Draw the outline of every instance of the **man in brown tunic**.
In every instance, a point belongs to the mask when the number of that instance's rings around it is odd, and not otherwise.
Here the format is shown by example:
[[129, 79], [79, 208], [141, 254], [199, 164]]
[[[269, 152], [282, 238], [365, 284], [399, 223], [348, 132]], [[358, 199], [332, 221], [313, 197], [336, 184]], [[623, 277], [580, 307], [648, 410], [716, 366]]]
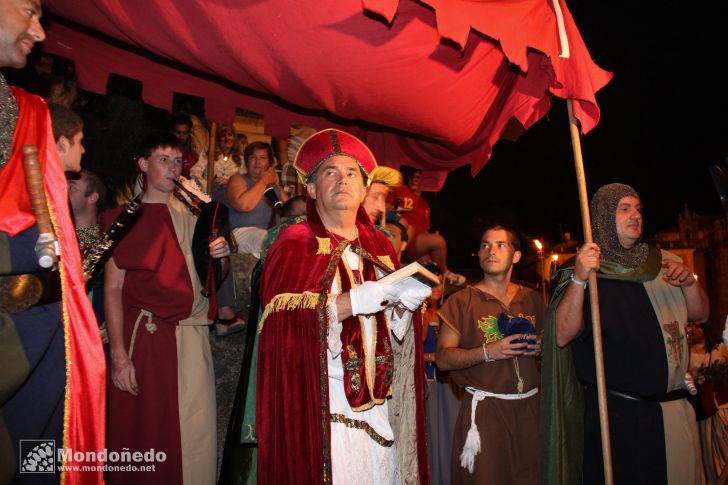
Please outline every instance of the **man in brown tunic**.
[[[442, 321], [436, 360], [439, 369], [449, 371], [457, 384], [463, 386], [469, 393], [463, 401], [456, 424], [453, 445], [452, 483], [535, 484], [537, 480], [537, 444], [540, 376], [534, 359], [540, 352], [540, 340], [538, 336], [546, 308], [537, 292], [510, 282], [513, 266], [521, 258], [520, 243], [516, 230], [500, 224], [488, 226], [482, 235], [478, 255], [484, 277], [478, 284], [463, 289], [449, 298], [439, 313]], [[516, 328], [515, 333], [509, 335], [505, 322]], [[533, 328], [526, 331], [529, 321]]]

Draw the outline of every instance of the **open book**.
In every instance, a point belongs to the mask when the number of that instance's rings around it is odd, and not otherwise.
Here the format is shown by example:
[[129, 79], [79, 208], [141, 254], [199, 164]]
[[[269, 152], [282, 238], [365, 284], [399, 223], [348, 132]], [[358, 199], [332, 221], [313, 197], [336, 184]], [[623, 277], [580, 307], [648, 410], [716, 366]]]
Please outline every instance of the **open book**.
[[434, 287], [441, 283], [438, 276], [433, 273], [417, 262], [413, 262], [379, 279], [379, 282], [393, 285], [401, 291], [406, 289], [421, 286]]

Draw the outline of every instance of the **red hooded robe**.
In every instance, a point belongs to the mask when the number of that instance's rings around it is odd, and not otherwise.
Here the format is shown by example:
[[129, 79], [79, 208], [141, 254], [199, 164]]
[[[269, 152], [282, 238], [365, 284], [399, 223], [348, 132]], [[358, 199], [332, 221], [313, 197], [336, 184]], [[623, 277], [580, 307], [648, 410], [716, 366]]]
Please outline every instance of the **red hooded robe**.
[[[328, 268], [333, 273], [345, 243], [336, 249], [329, 237], [311, 200], [308, 200], [308, 220], [285, 228], [267, 253], [261, 287], [263, 313], [259, 327], [260, 334], [258, 356], [256, 421], [258, 441], [258, 480], [259, 484], [298, 483], [331, 483], [330, 417], [328, 400], [327, 337], [328, 321], [326, 309], [327, 295], [330, 289], [330, 278], [325, 278]], [[416, 344], [414, 371], [416, 418], [416, 438], [414, 443], [404, 443], [396, 439], [398, 449], [406, 447], [416, 452], [420, 483], [429, 483], [425, 434], [424, 383], [422, 347]], [[370, 221], [361, 206], [356, 221], [361, 247], [379, 261], [397, 261], [391, 243]], [[422, 342], [419, 310], [413, 318], [414, 342]], [[365, 257], [363, 274], [366, 280], [374, 279], [374, 264]], [[379, 393], [386, 374], [377, 367]], [[399, 394], [394, 390], [393, 399]], [[342, 341], [346, 338], [344, 329]]]

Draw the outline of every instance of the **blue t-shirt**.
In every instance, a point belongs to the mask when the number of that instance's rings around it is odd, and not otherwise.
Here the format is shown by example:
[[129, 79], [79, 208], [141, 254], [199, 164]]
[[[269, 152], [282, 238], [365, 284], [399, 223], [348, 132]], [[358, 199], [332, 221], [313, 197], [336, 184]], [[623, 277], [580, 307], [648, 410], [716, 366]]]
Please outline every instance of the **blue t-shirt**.
[[[273, 214], [273, 205], [266, 197], [262, 197], [258, 204], [250, 211], [246, 212], [241, 212], [234, 209], [228, 201], [224, 189], [216, 192], [212, 198], [222, 201], [229, 209], [230, 228], [233, 229], [239, 227], [255, 227], [268, 230]], [[244, 174], [243, 178], [249, 190], [255, 183]], [[280, 188], [274, 184], [274, 189], [280, 200], [281, 197]]]

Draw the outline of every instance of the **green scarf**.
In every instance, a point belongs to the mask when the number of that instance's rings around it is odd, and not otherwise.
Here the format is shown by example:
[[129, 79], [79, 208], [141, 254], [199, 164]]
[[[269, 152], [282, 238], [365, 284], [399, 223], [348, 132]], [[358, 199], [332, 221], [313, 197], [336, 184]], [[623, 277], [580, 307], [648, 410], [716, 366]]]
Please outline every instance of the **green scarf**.
[[[569, 283], [575, 259], [571, 258], [553, 276], [554, 289], [550, 301], [545, 324], [543, 343], [541, 386], [541, 404], [539, 428], [539, 484], [544, 485], [577, 485], [581, 483], [583, 451], [583, 390], [577, 378], [572, 358], [570, 345], [560, 348], [556, 345], [555, 326], [555, 313]], [[662, 257], [660, 250], [650, 245], [646, 262], [638, 268], [631, 268], [607, 261], [602, 261], [597, 274], [599, 278], [638, 282], [652, 281], [660, 273]]]

